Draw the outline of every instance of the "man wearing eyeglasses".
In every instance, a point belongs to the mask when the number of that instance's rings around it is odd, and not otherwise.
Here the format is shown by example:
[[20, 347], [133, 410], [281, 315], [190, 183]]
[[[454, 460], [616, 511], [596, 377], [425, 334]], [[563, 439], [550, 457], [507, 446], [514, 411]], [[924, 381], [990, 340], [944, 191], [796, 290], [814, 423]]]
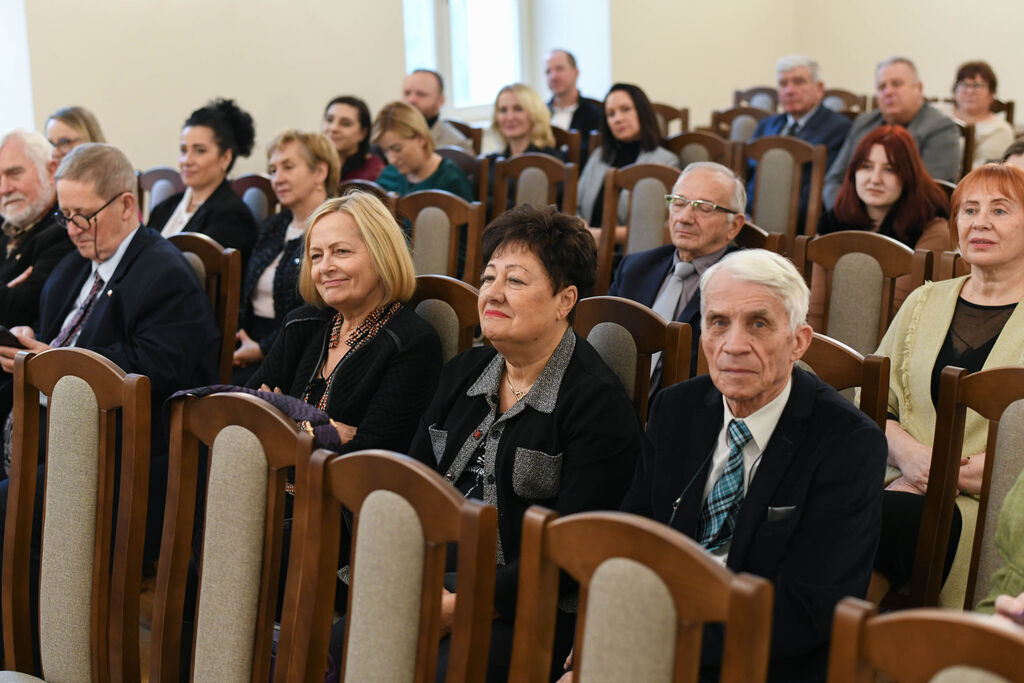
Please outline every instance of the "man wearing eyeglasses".
[[[742, 181], [727, 167], [711, 162], [697, 162], [689, 165], [680, 175], [666, 201], [669, 209], [668, 222], [672, 244], [625, 256], [616, 271], [608, 295], [628, 298], [651, 308], [665, 319], [689, 323], [694, 331], [691, 357], [691, 375], [696, 373], [697, 352], [700, 329], [700, 301], [699, 280], [702, 273], [736, 248], [731, 242], [743, 227], [746, 192]], [[660, 388], [661, 370], [659, 360], [652, 362], [651, 397]]]
[[0, 139], [0, 324], [8, 327], [31, 324], [38, 314], [39, 296], [47, 277], [56, 265], [73, 247], [66, 233], [54, 220], [55, 199], [54, 172], [57, 166], [52, 160], [53, 148], [41, 134], [15, 129]]

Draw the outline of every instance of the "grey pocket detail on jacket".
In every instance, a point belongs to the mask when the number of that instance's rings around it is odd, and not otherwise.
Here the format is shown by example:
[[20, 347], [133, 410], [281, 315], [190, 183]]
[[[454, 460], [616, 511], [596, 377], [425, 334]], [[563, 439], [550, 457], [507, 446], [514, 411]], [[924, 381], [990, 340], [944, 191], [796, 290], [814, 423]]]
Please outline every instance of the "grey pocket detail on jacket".
[[436, 463], [440, 463], [445, 451], [448, 432], [437, 428], [431, 425], [427, 427], [432, 446]]
[[522, 498], [547, 499], [556, 497], [559, 490], [563, 458], [561, 454], [552, 456], [544, 452], [520, 447], [516, 447], [512, 477], [513, 491]]

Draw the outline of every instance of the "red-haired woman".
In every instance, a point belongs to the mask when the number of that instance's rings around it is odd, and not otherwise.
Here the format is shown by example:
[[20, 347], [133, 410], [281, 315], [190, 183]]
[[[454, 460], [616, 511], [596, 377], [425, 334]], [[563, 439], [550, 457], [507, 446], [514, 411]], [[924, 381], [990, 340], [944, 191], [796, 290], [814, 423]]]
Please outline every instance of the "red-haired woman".
[[[818, 227], [818, 234], [826, 234], [843, 230], [866, 230], [893, 238], [913, 249], [919, 248], [937, 251], [950, 250], [949, 215], [949, 202], [945, 193], [929, 175], [923, 164], [913, 137], [901, 126], [882, 125], [868, 133], [855, 148], [842, 185], [838, 192], [834, 208], [822, 215]], [[808, 321], [816, 330], [821, 331], [824, 294], [823, 278], [815, 274]], [[902, 277], [896, 283], [896, 305], [900, 306], [910, 290], [909, 277]]]

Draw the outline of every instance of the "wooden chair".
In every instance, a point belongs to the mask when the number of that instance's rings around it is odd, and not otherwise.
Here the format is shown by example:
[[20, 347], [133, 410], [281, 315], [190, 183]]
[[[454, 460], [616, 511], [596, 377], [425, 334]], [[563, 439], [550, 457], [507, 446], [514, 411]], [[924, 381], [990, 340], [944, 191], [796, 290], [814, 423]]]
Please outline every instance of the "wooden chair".
[[[1014, 125], [1015, 102], [1012, 100], [1005, 100], [994, 99], [990, 109], [994, 113], [1003, 113], [1008, 123]], [[943, 98], [941, 102], [951, 105], [955, 104], [954, 98]], [[938, 98], [925, 98], [930, 101], [938, 101]]]
[[478, 290], [460, 280], [442, 275], [419, 275], [416, 279], [416, 290], [410, 302], [418, 314], [434, 327], [440, 338], [444, 362], [446, 363], [457, 354], [467, 350], [473, 345], [474, 331], [479, 325], [479, 314], [477, 306]]
[[140, 199], [139, 204], [143, 217], [147, 221], [152, 208], [171, 196], [184, 191], [185, 187], [178, 170], [168, 167], [153, 167], [139, 174], [138, 178], [139, 186], [138, 195]]
[[738, 142], [745, 142], [751, 138], [759, 121], [773, 114], [763, 109], [755, 107], [739, 106], [724, 110], [717, 110], [712, 112], [711, 131], [723, 138]]
[[971, 265], [963, 259], [959, 252], [953, 251], [945, 251], [940, 253], [936, 254], [930, 279], [936, 281], [951, 279], [969, 274], [971, 271]]
[[215, 240], [204, 234], [184, 232], [168, 238], [185, 256], [192, 266], [201, 284], [209, 297], [221, 335], [219, 374], [221, 383], [229, 384], [232, 371], [241, 292], [242, 267], [241, 253], [233, 248], [224, 248]]
[[[671, 191], [680, 173], [679, 169], [661, 164], [632, 164], [618, 169], [612, 168], [606, 172], [602, 216], [602, 229], [599, 237], [596, 293], [605, 293], [610, 285], [617, 230], [621, 205], [625, 204], [625, 253], [634, 253], [665, 244], [665, 229], [668, 213], [664, 196]], [[620, 196], [625, 191], [626, 195]]]
[[697, 681], [704, 624], [724, 622], [725, 632], [720, 680], [724, 683], [766, 680], [772, 612], [772, 586], [767, 580], [747, 574], [733, 574], [699, 547], [695, 542], [667, 526], [642, 517], [616, 512], [581, 513], [558, 519], [556, 513], [534, 506], [524, 514], [517, 611], [509, 680], [538, 683], [549, 679], [560, 569], [580, 583], [573, 664], [577, 676], [584, 681]]
[[957, 184], [952, 182], [939, 179], [933, 179], [939, 186], [947, 195], [947, 199], [951, 200], [953, 192], [955, 191]]
[[262, 174], [248, 174], [231, 181], [232, 189], [243, 201], [250, 210], [257, 224], [261, 224], [272, 214], [277, 212], [278, 200], [272, 186], [269, 176]]
[[539, 208], [556, 204], [561, 190], [561, 212], [570, 215], [576, 215], [578, 167], [543, 153], [524, 153], [505, 159], [499, 159], [495, 165], [492, 219], [506, 210], [511, 184], [515, 184], [514, 206], [529, 204]]
[[443, 146], [437, 148], [436, 152], [443, 157], [456, 163], [466, 175], [475, 191], [477, 200], [486, 206], [489, 192], [490, 164], [490, 159], [484, 155], [474, 156], [461, 147], [455, 146]]
[[[150, 414], [150, 382], [144, 375], [128, 374], [100, 355], [80, 348], [57, 348], [39, 354], [19, 353], [14, 362], [14, 431], [6, 514], [2, 590], [5, 667], [16, 672], [42, 674], [49, 680], [139, 681], [140, 675], [139, 646], [139, 601], [149, 473]], [[34, 672], [34, 640], [30, 602], [30, 549], [34, 526], [42, 529], [38, 608], [38, 643], [43, 672]], [[38, 452], [40, 441], [40, 393], [48, 396], [45, 473], [39, 482]], [[36, 491], [44, 496], [42, 521], [33, 519]], [[120, 450], [115, 442], [119, 424], [122, 428]], [[2, 680], [14, 679], [0, 672]]]
[[733, 241], [741, 247], [750, 249], [755, 248], [768, 250], [784, 256], [788, 255], [788, 242], [785, 235], [766, 231], [753, 223], [745, 221], [743, 226]]
[[457, 278], [461, 226], [466, 225], [466, 236], [465, 265], [462, 280], [470, 284], [479, 282], [481, 267], [480, 241], [485, 221], [486, 204], [478, 202], [468, 202], [452, 193], [438, 190], [422, 190], [397, 199], [396, 212], [399, 217], [409, 221], [411, 228], [411, 248], [414, 262], [418, 274], [444, 274]]
[[662, 138], [666, 140], [669, 136], [669, 128], [671, 123], [676, 120], [680, 120], [680, 132], [687, 132], [689, 125], [689, 108], [679, 108], [663, 103], [651, 103], [655, 112]]
[[[295, 482], [305, 482], [314, 437], [268, 403], [251, 395], [226, 393], [201, 397], [185, 396], [172, 400], [170, 412], [170, 454], [167, 496], [154, 606], [149, 680], [178, 681], [181, 672], [189, 680], [268, 680], [281, 561], [286, 472], [295, 467]], [[209, 446], [208, 464], [202, 518], [203, 534], [191, 673], [179, 671], [186, 579], [191, 553], [200, 466], [199, 443]], [[296, 508], [305, 492], [297, 488]], [[292, 537], [299, 543], [303, 536], [294, 532]]]
[[777, 111], [779, 102], [778, 91], [775, 86], [756, 86], [743, 90], [735, 90], [733, 96], [733, 101], [734, 107], [751, 107], [760, 109], [769, 113], [773, 114]]
[[662, 353], [662, 388], [689, 378], [692, 330], [688, 324], [675, 321], [667, 322], [646, 306], [625, 298], [608, 296], [584, 298], [577, 303], [574, 330], [591, 343], [620, 380], [632, 400], [641, 423], [646, 423], [652, 364], [656, 362], [657, 354]]
[[691, 163], [699, 161], [712, 161], [723, 165], [731, 169], [735, 169], [740, 146], [731, 140], [725, 139], [713, 133], [698, 131], [690, 131], [674, 135], [665, 142], [665, 147], [678, 156], [680, 160], [680, 166], [683, 170]]
[[433, 681], [440, 635], [440, 601], [445, 570], [446, 544], [458, 543], [458, 595], [446, 681], [477, 681], [485, 678], [493, 610], [497, 522], [496, 508], [466, 499], [450, 482], [423, 464], [392, 452], [360, 451], [342, 456], [321, 450], [314, 453], [305, 485], [309, 494], [295, 538], [302, 538], [302, 583], [289, 581], [283, 611], [283, 632], [275, 679], [295, 683], [322, 679], [331, 630], [343, 506], [352, 512], [352, 553], [344, 654], [339, 681]]
[[824, 92], [822, 103], [825, 107], [853, 118], [867, 111], [868, 100], [866, 95], [860, 95], [844, 89], [838, 88], [828, 88]]
[[986, 615], [963, 613], [951, 610], [927, 609], [908, 610], [878, 615], [876, 605], [848, 596], [837, 605], [833, 625], [829, 662], [828, 683], [872, 683], [877, 680], [921, 681], [995, 680], [980, 674], [987, 672], [1004, 677], [997, 680], [1020, 680], [1021, 661], [1024, 656], [1024, 630]]
[[398, 196], [396, 193], [387, 191], [377, 183], [372, 181], [360, 179], [353, 179], [340, 182], [338, 187], [337, 196], [341, 197], [351, 192], [359, 191], [371, 194], [384, 203], [390, 212], [395, 215]]
[[575, 164], [578, 168], [581, 166], [582, 144], [582, 135], [580, 131], [574, 130], [566, 130], [552, 125], [551, 129], [555, 139], [556, 145], [562, 153], [565, 160], [570, 163]]
[[923, 250], [917, 253], [896, 240], [876, 233], [848, 230], [815, 237], [799, 236], [796, 241], [794, 261], [802, 264], [805, 278], [812, 291], [819, 286], [812, 276], [816, 264], [824, 272], [823, 317], [820, 331], [848, 345], [862, 354], [870, 353], [875, 349], [891, 322], [897, 308], [897, 278], [907, 276], [911, 285], [923, 283], [931, 267], [931, 253]]
[[[748, 161], [756, 162], [758, 170], [753, 201], [753, 220], [766, 230], [785, 234], [791, 244], [798, 233], [812, 236], [816, 234], [818, 221], [821, 214], [821, 199], [826, 169], [826, 149], [824, 145], [814, 145], [791, 136], [766, 136], [743, 145], [739, 167], [745, 170], [748, 166]], [[810, 183], [807, 206], [803, 224], [799, 224], [799, 205], [803, 173], [810, 173]]]
[[961, 368], [945, 367], [941, 373], [932, 458], [910, 590], [910, 605], [927, 607], [937, 605], [942, 585], [942, 577], [955, 501], [967, 410], [973, 410], [989, 423], [985, 455], [985, 463], [966, 590], [963, 603], [966, 610], [975, 604], [979, 573], [984, 593], [999, 560], [994, 551], [995, 522], [1002, 500], [1024, 467], [1024, 367], [995, 368], [969, 374]]
[[474, 127], [467, 123], [459, 120], [447, 119], [446, 121], [471, 141], [474, 154], [480, 155], [482, 148], [483, 130], [479, 128]]
[[976, 133], [974, 124], [964, 124], [954, 121], [960, 134], [962, 142], [962, 154], [959, 172], [960, 179], [965, 176], [972, 170], [975, 147]]

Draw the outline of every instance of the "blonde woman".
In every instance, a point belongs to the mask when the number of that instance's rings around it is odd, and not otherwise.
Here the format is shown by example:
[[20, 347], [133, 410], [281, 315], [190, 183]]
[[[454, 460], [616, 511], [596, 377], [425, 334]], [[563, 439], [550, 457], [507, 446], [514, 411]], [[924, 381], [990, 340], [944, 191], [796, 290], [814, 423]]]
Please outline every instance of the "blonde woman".
[[517, 83], [503, 86], [495, 100], [492, 126], [506, 145], [500, 155], [506, 158], [528, 152], [537, 152], [559, 157], [550, 123], [550, 113], [539, 94], [529, 86], [521, 83]]
[[58, 164], [74, 147], [84, 143], [105, 143], [106, 139], [95, 116], [88, 110], [79, 106], [69, 106], [57, 110], [46, 120], [45, 131], [46, 137], [54, 148], [53, 160]]

